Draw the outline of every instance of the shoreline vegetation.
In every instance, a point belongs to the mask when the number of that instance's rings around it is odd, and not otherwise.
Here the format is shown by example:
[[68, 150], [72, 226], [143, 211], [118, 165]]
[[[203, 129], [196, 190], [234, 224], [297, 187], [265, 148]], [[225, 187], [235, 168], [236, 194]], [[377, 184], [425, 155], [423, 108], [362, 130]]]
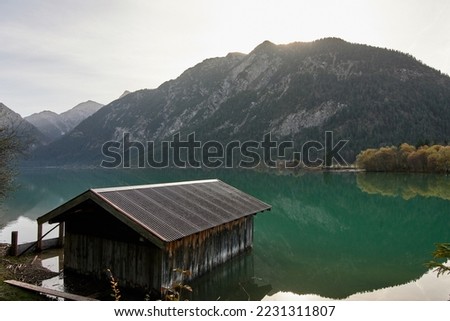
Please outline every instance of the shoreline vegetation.
[[[221, 169], [244, 169], [260, 171], [273, 171], [287, 173], [293, 173], [305, 171], [352, 172], [395, 172], [418, 173], [429, 173], [450, 174], [450, 145], [424, 145], [417, 147], [404, 143], [398, 146], [389, 146], [365, 149], [358, 154], [354, 163], [342, 165], [334, 163], [330, 166], [315, 164], [308, 166], [297, 160], [291, 161], [280, 159], [274, 161], [274, 166], [269, 166], [263, 162], [250, 167], [242, 167], [238, 166], [229, 168], [225, 167], [218, 167]], [[47, 166], [30, 166], [22, 163], [18, 167], [21, 169], [37, 169], [44, 168], [67, 169], [105, 169], [98, 165], [79, 165]], [[131, 165], [120, 169], [142, 169], [142, 167]], [[200, 168], [187, 166], [187, 169], [198, 169]], [[201, 169], [210, 170], [210, 168], [201, 167]], [[168, 168], [179, 168], [174, 166]]]
[[396, 146], [366, 149], [357, 155], [355, 166], [368, 172], [398, 172], [421, 173], [431, 173], [450, 174], [450, 146], [436, 145], [429, 146], [425, 145], [417, 147], [404, 143], [397, 147]]

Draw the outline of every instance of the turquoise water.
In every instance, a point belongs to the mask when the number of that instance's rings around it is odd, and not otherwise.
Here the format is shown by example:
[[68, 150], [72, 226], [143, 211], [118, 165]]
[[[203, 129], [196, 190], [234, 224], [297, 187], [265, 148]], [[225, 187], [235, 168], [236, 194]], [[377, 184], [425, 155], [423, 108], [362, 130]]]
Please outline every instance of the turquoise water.
[[450, 177], [429, 175], [312, 172], [290, 175], [275, 172], [265, 173], [252, 171], [220, 170], [211, 171], [178, 169], [152, 170], [146, 169], [124, 170], [93, 170], [41, 169], [37, 170], [23, 170], [17, 180], [16, 190], [0, 209], [0, 242], [9, 242], [11, 230], [18, 229], [20, 242], [36, 240], [36, 218], [89, 188], [167, 182], [208, 178], [218, 178], [272, 205], [272, 211], [256, 215], [255, 220], [254, 247], [252, 251], [218, 268], [193, 283], [194, 292], [189, 299], [277, 300], [340, 299], [361, 300], [448, 300], [450, 292], [450, 277], [437, 277], [423, 265], [432, 258], [435, 242], [450, 242]]

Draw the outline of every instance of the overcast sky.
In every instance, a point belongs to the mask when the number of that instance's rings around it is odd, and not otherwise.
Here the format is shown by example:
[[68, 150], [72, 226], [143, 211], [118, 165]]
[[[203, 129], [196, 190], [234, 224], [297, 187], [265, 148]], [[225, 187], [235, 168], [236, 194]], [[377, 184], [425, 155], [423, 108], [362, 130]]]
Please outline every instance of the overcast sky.
[[265, 39], [280, 44], [298, 41], [308, 41], [333, 36], [349, 41], [394, 49], [411, 54], [428, 65], [450, 75], [450, 1], [446, 0], [323, 0], [319, 1], [307, 0], [246, 1], [184, 0], [99, 0], [83, 1], [54, 0], [50, 1], [14, 0], [0, 0], [0, 101], [23, 116], [47, 109], [60, 113], [88, 99], [106, 104], [119, 97], [125, 89], [132, 91], [144, 88], [155, 88], [165, 81], [177, 77], [186, 69], [210, 57], [224, 56], [229, 52], [249, 52]]

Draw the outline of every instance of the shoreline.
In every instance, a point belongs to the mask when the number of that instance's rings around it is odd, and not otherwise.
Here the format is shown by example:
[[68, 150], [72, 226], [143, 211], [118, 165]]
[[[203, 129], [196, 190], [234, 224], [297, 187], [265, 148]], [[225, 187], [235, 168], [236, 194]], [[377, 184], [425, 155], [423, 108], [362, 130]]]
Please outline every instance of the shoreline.
[[8, 279], [19, 280], [27, 283], [38, 284], [45, 280], [57, 275], [60, 273], [53, 272], [42, 266], [40, 257], [35, 254], [28, 254], [21, 257], [14, 257], [8, 255], [10, 244], [4, 243], [0, 243], [0, 300], [12, 301], [23, 300], [30, 300], [37, 301], [50, 299], [44, 296], [21, 289], [14, 287], [3, 282], [3, 281]]

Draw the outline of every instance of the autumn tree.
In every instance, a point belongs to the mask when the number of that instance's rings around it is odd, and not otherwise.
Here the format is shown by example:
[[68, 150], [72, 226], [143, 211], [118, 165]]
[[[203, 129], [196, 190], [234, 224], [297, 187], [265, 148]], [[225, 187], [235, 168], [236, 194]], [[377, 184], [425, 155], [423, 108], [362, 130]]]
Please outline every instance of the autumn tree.
[[423, 172], [426, 170], [427, 166], [427, 160], [428, 156], [426, 150], [422, 148], [420, 149], [419, 149], [415, 152], [411, 153], [407, 158], [408, 167], [411, 171], [418, 172]]
[[374, 156], [377, 151], [376, 149], [367, 149], [358, 154], [356, 158], [356, 163], [359, 168], [363, 168], [369, 171], [376, 171], [376, 168], [374, 160]]
[[434, 145], [430, 146], [426, 145], [417, 147], [404, 143], [398, 147], [382, 147], [378, 149], [368, 149], [361, 152], [357, 157], [356, 165], [360, 168], [366, 169], [368, 171], [396, 171], [423, 172], [450, 173], [450, 146]]
[[400, 170], [407, 171], [408, 169], [408, 164], [407, 160], [408, 156], [416, 151], [416, 148], [413, 146], [406, 143], [404, 143], [400, 145], [399, 149], [398, 162]]

